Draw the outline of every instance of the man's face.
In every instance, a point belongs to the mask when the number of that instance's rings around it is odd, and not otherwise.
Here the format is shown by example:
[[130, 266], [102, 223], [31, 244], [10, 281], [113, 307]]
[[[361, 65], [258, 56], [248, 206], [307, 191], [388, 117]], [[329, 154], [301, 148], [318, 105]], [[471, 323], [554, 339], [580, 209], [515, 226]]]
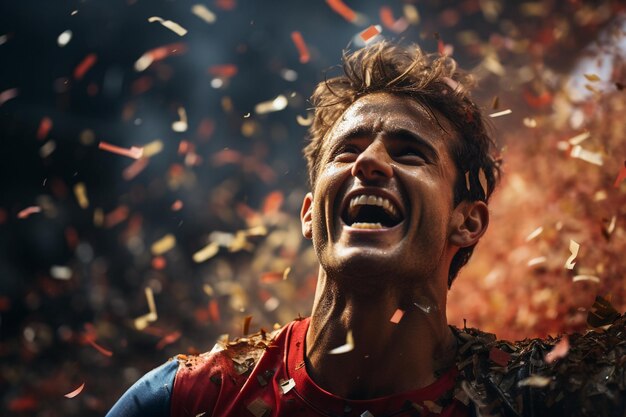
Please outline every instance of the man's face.
[[449, 149], [459, 140], [456, 131], [444, 116], [437, 114], [437, 119], [420, 104], [410, 98], [383, 93], [377, 93], [362, 97], [350, 106], [327, 134], [320, 155], [320, 166], [314, 191], [305, 197], [302, 214], [304, 235], [312, 240], [321, 265], [327, 273], [338, 272], [353, 276], [378, 276], [385, 282], [384, 275], [405, 276], [428, 276], [436, 274], [445, 262], [446, 277], [451, 254], [449, 240], [453, 221], [453, 188], [458, 174]]

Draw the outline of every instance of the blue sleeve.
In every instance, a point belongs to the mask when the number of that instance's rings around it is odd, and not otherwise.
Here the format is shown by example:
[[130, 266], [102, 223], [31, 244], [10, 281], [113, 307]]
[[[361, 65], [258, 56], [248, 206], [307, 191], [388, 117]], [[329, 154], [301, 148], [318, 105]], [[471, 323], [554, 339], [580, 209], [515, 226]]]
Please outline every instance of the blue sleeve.
[[178, 367], [178, 360], [171, 360], [146, 374], [127, 390], [106, 415], [106, 417], [170, 417], [170, 405], [171, 397], [174, 381]]

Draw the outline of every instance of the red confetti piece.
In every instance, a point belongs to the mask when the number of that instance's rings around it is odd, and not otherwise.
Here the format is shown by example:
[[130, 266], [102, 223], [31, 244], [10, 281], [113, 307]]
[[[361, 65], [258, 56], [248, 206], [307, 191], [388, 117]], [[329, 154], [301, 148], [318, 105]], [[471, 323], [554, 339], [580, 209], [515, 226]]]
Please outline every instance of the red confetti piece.
[[43, 117], [38, 128], [36, 136], [38, 140], [42, 140], [46, 138], [53, 125], [52, 120], [48, 117]]
[[220, 315], [218, 302], [214, 299], [211, 299], [209, 303], [208, 309], [209, 311], [209, 317], [212, 323], [219, 323], [220, 321]]
[[241, 154], [234, 150], [229, 149], [225, 149], [218, 152], [213, 155], [212, 160], [215, 166], [220, 166], [232, 163], [237, 163], [241, 162], [242, 158]]
[[166, 346], [170, 344], [175, 343], [181, 337], [182, 333], [180, 331], [176, 331], [171, 333], [170, 333], [165, 336], [157, 343], [156, 348], [157, 350], [161, 350]]
[[110, 357], [113, 355], [113, 352], [103, 347], [97, 343], [91, 338], [93, 336], [87, 336], [87, 343], [88, 343], [102, 354], [105, 356]]
[[208, 72], [212, 75], [217, 77], [226, 78], [230, 78], [234, 76], [238, 73], [238, 69], [236, 65], [232, 64], [224, 64], [222, 65], [216, 65], [209, 67]]
[[140, 158], [124, 169], [122, 173], [122, 177], [126, 180], [130, 180], [134, 178], [146, 168], [149, 162], [149, 158]]
[[489, 359], [496, 364], [500, 366], [506, 366], [510, 360], [512, 356], [508, 353], [502, 350], [495, 347], [494, 347], [490, 350], [489, 355]]
[[553, 100], [553, 96], [548, 91], [544, 91], [540, 94], [536, 95], [527, 90], [523, 90], [523, 97], [528, 105], [534, 108], [540, 108], [545, 107], [551, 104]]
[[381, 6], [379, 13], [380, 19], [383, 24], [387, 29], [392, 30], [396, 22], [393, 16], [393, 12], [391, 8], [388, 6]]
[[341, 0], [326, 0], [327, 4], [337, 13], [345, 19], [350, 22], [356, 21], [357, 17], [356, 12], [349, 7]]
[[261, 274], [260, 281], [260, 282], [265, 284], [269, 284], [281, 281], [283, 280], [283, 273], [281, 272], [268, 272]]
[[23, 219], [27, 218], [28, 217], [32, 214], [41, 212], [42, 211], [41, 207], [37, 206], [30, 206], [20, 211], [17, 215], [18, 218]]
[[111, 212], [106, 215], [104, 222], [105, 227], [110, 228], [115, 226], [123, 221], [127, 218], [129, 214], [129, 210], [127, 206], [123, 205], [118, 207]]
[[565, 357], [568, 353], [570, 345], [569, 340], [567, 336], [563, 336], [563, 338], [554, 346], [552, 350], [545, 355], [545, 362], [549, 364], [553, 363], [558, 359]]
[[183, 203], [181, 200], [177, 200], [172, 204], [171, 209], [173, 211], [178, 211], [182, 209], [183, 207]]
[[143, 148], [133, 146], [129, 149], [123, 148], [101, 141], [99, 144], [99, 149], [100, 149], [113, 153], [135, 159], [139, 159], [143, 154]]
[[392, 316], [390, 320], [390, 322], [395, 323], [393, 324], [398, 324], [402, 318], [405, 312], [403, 310], [399, 309], [397, 309]]
[[19, 89], [15, 88], [11, 88], [0, 93], [0, 106], [4, 104], [6, 102], [18, 96], [19, 92]]
[[617, 188], [618, 188], [620, 184], [626, 177], [626, 160], [624, 163], [625, 166], [621, 168], [621, 169], [614, 183], [614, 187]]
[[13, 412], [24, 412], [33, 411], [37, 409], [38, 403], [37, 399], [31, 395], [26, 395], [16, 398], [12, 399], [8, 404], [8, 409]]
[[211, 119], [205, 118], [200, 122], [200, 123], [197, 129], [197, 134], [198, 136], [206, 141], [207, 140], [211, 137], [213, 133], [215, 128], [214, 123]]
[[147, 75], [143, 76], [132, 82], [131, 87], [131, 93], [134, 95], [139, 95], [144, 93], [148, 91], [152, 88], [153, 82], [153, 78]]
[[162, 256], [158, 256], [153, 258], [151, 264], [153, 268], [157, 270], [161, 270], [164, 269], [167, 264], [166, 259]]
[[380, 32], [376, 26], [372, 25], [369, 27], [360, 34], [361, 39], [365, 42], [367, 42], [380, 33]]
[[236, 0], [217, 0], [215, 3], [216, 7], [220, 9], [229, 11], [235, 9], [236, 7]]
[[278, 212], [284, 200], [283, 192], [279, 191], [273, 191], [266, 197], [264, 202], [262, 212], [266, 215], [270, 215], [274, 214]]
[[91, 67], [96, 63], [97, 59], [97, 54], [91, 53], [86, 56], [77, 66], [74, 70], [73, 76], [77, 80], [81, 80]]
[[300, 32], [298, 31], [293, 31], [291, 34], [292, 41], [293, 41], [299, 53], [299, 61], [303, 64], [309, 62], [310, 56], [308, 48]]
[[73, 398], [80, 394], [84, 388], [85, 387], [85, 383], [84, 383], [81, 385], [73, 391], [64, 395], [67, 398]]

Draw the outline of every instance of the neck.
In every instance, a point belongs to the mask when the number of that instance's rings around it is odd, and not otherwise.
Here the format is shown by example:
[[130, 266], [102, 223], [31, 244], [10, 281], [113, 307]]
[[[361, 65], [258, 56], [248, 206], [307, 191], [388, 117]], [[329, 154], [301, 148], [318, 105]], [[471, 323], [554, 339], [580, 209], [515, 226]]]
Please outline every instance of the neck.
[[[445, 292], [428, 287], [417, 289], [413, 292], [384, 290], [373, 293], [358, 293], [342, 287], [341, 280], [331, 279], [321, 270], [310, 324], [306, 339], [306, 355], [308, 371], [317, 384], [336, 395], [351, 399], [363, 399], [374, 398], [424, 387], [435, 381], [439, 373], [447, 370], [453, 364], [456, 348], [454, 336], [448, 326], [445, 311]], [[328, 352], [345, 344], [347, 333], [351, 332], [354, 341], [352, 351], [335, 355]], [[390, 320], [399, 307], [405, 312], [396, 325]], [[349, 287], [354, 288], [354, 280]]]

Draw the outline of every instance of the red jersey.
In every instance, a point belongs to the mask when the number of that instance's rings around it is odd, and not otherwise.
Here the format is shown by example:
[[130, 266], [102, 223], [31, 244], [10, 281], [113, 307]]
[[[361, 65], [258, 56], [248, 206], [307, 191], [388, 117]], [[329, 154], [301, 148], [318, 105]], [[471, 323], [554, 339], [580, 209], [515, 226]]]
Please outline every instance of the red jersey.
[[[368, 400], [350, 400], [339, 397], [322, 389], [308, 375], [304, 360], [305, 338], [310, 319], [291, 322], [271, 340], [263, 341], [260, 337], [255, 341], [242, 342], [198, 356], [181, 357], [172, 392], [170, 410], [173, 417], [242, 417], [249, 416], [262, 417], [297, 416], [308, 417], [329, 416], [354, 417], [415, 416], [465, 417], [469, 415], [468, 407], [451, 396], [458, 370], [454, 367], [429, 386], [415, 390]], [[443, 397], [449, 398], [442, 407], [436, 402]]]

